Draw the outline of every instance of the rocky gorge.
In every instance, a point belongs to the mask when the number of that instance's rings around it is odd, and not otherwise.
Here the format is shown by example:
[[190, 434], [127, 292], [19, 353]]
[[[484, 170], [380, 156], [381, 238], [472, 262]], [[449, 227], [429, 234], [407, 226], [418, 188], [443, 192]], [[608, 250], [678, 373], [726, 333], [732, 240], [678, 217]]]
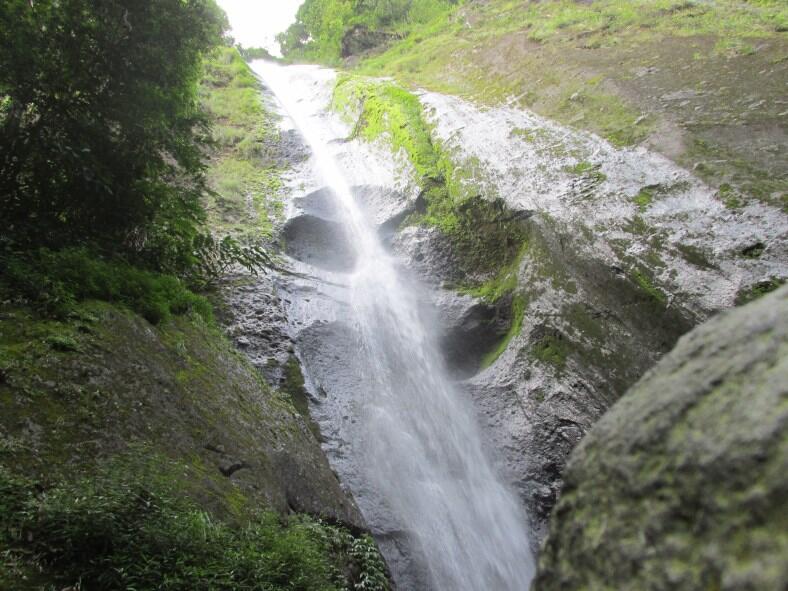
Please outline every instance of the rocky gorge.
[[[383, 241], [393, 253], [403, 273], [417, 279], [422, 317], [438, 330], [444, 360], [475, 407], [493, 457], [528, 509], [536, 547], [548, 528], [548, 520], [560, 492], [567, 458], [592, 427], [685, 333], [720, 312], [785, 279], [787, 219], [781, 211], [758, 202], [732, 214], [720, 201], [716, 191], [664, 158], [641, 148], [619, 149], [589, 134], [575, 132], [529, 113], [512, 109], [480, 110], [465, 102], [429, 92], [406, 96], [417, 99], [421, 110], [403, 123], [396, 119], [404, 109], [389, 81], [337, 78], [331, 71], [292, 66], [289, 81], [335, 136], [330, 148]], [[361, 420], [352, 400], [364, 368], [354, 365], [354, 343], [342, 278], [357, 262], [337, 214], [331, 191], [322, 185], [306, 152], [295, 150], [298, 155], [288, 181], [293, 196], [280, 228], [289, 273], [275, 280], [283, 320], [278, 329], [294, 343], [292, 352], [276, 351], [277, 336], [252, 354], [266, 366], [281, 366], [293, 353], [303, 366], [305, 394], [331, 464], [357, 499], [402, 587], [418, 588], [419, 564], [396, 529], [387, 531], [374, 498], [365, 497], [346, 424]], [[436, 178], [420, 171], [424, 149], [400, 136], [427, 134], [428, 148], [447, 162], [441, 182], [460, 205], [451, 214], [461, 218], [453, 227], [434, 219]], [[256, 310], [264, 289], [246, 288], [235, 309]], [[491, 265], [484, 251], [492, 235], [492, 249], [501, 249], [501, 236], [512, 241]], [[462, 207], [472, 211], [477, 227], [462, 225]], [[238, 343], [248, 348], [249, 337], [240, 321]], [[382, 129], [365, 135], [375, 116], [382, 118]], [[343, 103], [343, 84], [354, 87]], [[293, 134], [286, 117], [283, 134]]]
[[[195, 214], [208, 233], [191, 236], [185, 259], [208, 267], [208, 273], [163, 271], [133, 254], [94, 245], [22, 250], [9, 228], [0, 235], [0, 589], [24, 591], [59, 589], [231, 589], [329, 591], [673, 590], [780, 591], [787, 587], [788, 361], [788, 214], [786, 209], [785, 12], [776, 2], [608, 2], [411, 1], [399, 3], [306, 0], [292, 28], [280, 36], [284, 59], [224, 39], [205, 56], [194, 96], [213, 125], [194, 184], [204, 190]], [[144, 248], [185, 228], [167, 217], [163, 228], [125, 233], [122, 248]], [[9, 105], [0, 86], [0, 125]]]

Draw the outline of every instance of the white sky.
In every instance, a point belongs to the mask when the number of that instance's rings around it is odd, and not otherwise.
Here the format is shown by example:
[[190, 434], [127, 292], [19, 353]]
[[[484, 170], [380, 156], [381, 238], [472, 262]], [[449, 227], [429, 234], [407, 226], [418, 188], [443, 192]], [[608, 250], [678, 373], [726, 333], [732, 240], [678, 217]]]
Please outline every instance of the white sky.
[[279, 47], [274, 38], [276, 34], [285, 30], [295, 19], [295, 13], [304, 0], [217, 0], [219, 5], [224, 9], [229, 18], [232, 29], [232, 34], [236, 40], [246, 47], [264, 47], [279, 56]]

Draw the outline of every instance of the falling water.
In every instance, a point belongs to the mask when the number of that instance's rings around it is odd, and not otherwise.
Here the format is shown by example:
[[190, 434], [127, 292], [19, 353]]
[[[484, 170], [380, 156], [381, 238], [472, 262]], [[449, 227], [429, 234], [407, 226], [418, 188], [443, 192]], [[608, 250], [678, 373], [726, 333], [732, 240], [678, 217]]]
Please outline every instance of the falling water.
[[398, 274], [395, 263], [381, 243], [376, 232], [360, 208], [315, 119], [316, 106], [295, 90], [291, 82], [292, 69], [258, 61], [253, 67], [272, 90], [312, 150], [322, 182], [334, 191], [341, 210], [338, 214], [359, 254], [355, 268], [349, 279], [353, 321], [360, 336], [363, 377], [359, 437], [352, 443], [367, 487], [374, 491], [410, 536], [427, 567], [430, 588], [440, 591], [527, 591], [534, 571], [526, 516], [517, 499], [497, 475], [483, 447], [482, 437], [469, 401], [461, 396], [447, 375], [431, 333], [420, 318], [414, 289]]

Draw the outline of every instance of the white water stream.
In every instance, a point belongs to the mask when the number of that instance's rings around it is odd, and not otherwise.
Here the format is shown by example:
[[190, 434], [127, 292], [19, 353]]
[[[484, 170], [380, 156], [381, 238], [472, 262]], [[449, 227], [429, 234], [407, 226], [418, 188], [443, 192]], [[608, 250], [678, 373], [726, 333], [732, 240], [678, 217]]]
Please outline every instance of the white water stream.
[[[484, 450], [482, 436], [470, 402], [455, 389], [445, 370], [431, 331], [419, 317], [415, 287], [404, 280], [354, 196], [348, 181], [332, 153], [329, 142], [339, 138], [326, 123], [325, 104], [316, 104], [293, 84], [293, 77], [315, 74], [313, 84], [327, 84], [325, 70], [279, 66], [257, 61], [253, 67], [276, 96], [312, 151], [321, 181], [335, 193], [340, 210], [336, 214], [357, 251], [357, 264], [348, 278], [351, 322], [360, 336], [357, 364], [365, 368], [359, 386], [357, 437], [350, 443], [365, 491], [374, 490], [413, 543], [412, 554], [423, 557], [427, 570], [428, 588], [438, 591], [526, 591], [535, 572], [526, 516], [516, 496], [500, 478]], [[365, 515], [374, 530], [375, 515]]]

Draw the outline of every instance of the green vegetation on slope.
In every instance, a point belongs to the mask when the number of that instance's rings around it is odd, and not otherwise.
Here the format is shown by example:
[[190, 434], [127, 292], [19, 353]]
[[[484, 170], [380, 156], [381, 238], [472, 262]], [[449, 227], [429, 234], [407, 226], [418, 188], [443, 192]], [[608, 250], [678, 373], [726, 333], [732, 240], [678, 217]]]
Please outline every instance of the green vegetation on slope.
[[65, 2], [13, 0], [3, 3], [0, 13], [0, 213], [5, 225], [0, 241], [2, 255], [24, 253], [43, 247], [54, 250], [84, 246], [103, 258], [123, 260], [152, 271], [173, 274], [198, 287], [213, 280], [212, 274], [235, 262], [254, 269], [270, 262], [259, 247], [244, 247], [231, 238], [217, 239], [205, 224], [204, 198], [208, 192], [204, 175], [211, 119], [198, 100], [204, 58], [222, 43], [227, 19], [212, 0], [166, 0], [153, 7], [113, 0], [100, 4], [79, 0]]
[[693, 170], [714, 186], [733, 187], [719, 198], [738, 207], [752, 198], [788, 208], [786, 162], [778, 138], [762, 132], [784, 125], [783, 84], [788, 66], [788, 7], [779, 0], [748, 2], [737, 0], [638, 0], [633, 2], [550, 0], [535, 2], [492, 0], [485, 2], [466, 2], [439, 13], [429, 22], [412, 24], [403, 38], [379, 46], [377, 55], [368, 51], [352, 64], [360, 74], [393, 77], [402, 84], [461, 96], [482, 104], [516, 104], [571, 126], [596, 132], [620, 147], [643, 143]]
[[524, 240], [521, 220], [511, 214], [501, 199], [484, 194], [477, 181], [473, 162], [455, 163], [452, 156], [432, 140], [430, 129], [423, 116], [422, 105], [416, 96], [392, 82], [354, 76], [341, 76], [336, 85], [331, 106], [353, 125], [353, 135], [372, 141], [379, 139], [388, 143], [394, 152], [403, 152], [412, 165], [423, 192], [425, 211], [411, 218], [411, 223], [422, 223], [437, 227], [451, 240], [472, 283], [483, 282], [498, 274], [515, 260]]
[[217, 231], [227, 232], [245, 241], [271, 237], [274, 223], [282, 216], [282, 203], [281, 160], [278, 156], [280, 136], [273, 115], [264, 107], [261, 96], [261, 85], [235, 47], [222, 47], [217, 50], [206, 63], [206, 70], [201, 89], [202, 101], [214, 121], [212, 132], [214, 148], [207, 172], [208, 183], [213, 192], [208, 196], [206, 205], [210, 227]]
[[37, 589], [54, 584], [89, 589], [183, 590], [218, 589], [332, 591], [375, 588], [361, 585], [362, 578], [385, 584], [385, 569], [370, 537], [353, 537], [347, 530], [303, 515], [283, 518], [273, 513], [256, 513], [244, 525], [230, 525], [217, 519], [178, 491], [189, 477], [196, 477], [188, 467], [140, 448], [111, 458], [89, 478], [77, 477], [63, 481], [41, 493], [33, 480], [13, 475], [0, 464], [0, 541], [7, 549], [0, 559], [0, 588]]
[[[278, 170], [269, 150], [278, 138], [261, 102], [258, 83], [235, 49], [219, 47], [226, 21], [212, 0], [165, 0], [155, 3], [11, 0], [0, 7], [0, 216], [4, 225], [0, 241], [0, 589], [183, 590], [204, 589], [387, 590], [385, 567], [371, 537], [357, 533], [361, 517], [342, 489], [289, 393], [273, 390], [214, 326], [209, 301], [190, 290], [206, 288], [235, 264], [253, 271], [272, 262], [259, 244], [277, 215]], [[252, 220], [236, 205], [251, 200]], [[213, 231], [231, 234], [222, 240]]]
[[376, 44], [404, 36], [414, 26], [432, 21], [438, 16], [446, 13], [458, 0], [306, 0], [298, 10], [295, 23], [278, 38], [285, 56], [290, 59], [310, 60], [333, 64], [338, 63], [341, 57], [346, 57], [355, 51], [374, 48]]
[[42, 313], [50, 317], [64, 319], [75, 311], [79, 302], [95, 299], [124, 305], [140, 314], [153, 324], [169, 319], [174, 314], [196, 313], [209, 323], [212, 319], [212, 309], [207, 299], [190, 292], [177, 277], [150, 272], [117, 260], [103, 260], [84, 248], [73, 248], [57, 251], [42, 249], [27, 256], [0, 257], [3, 267], [0, 271], [0, 295], [17, 299], [22, 298], [31, 303]]
[[[130, 312], [99, 302], [76, 303], [67, 319], [53, 320], [22, 306], [5, 305], [0, 316], [0, 589], [59, 589], [79, 583], [92, 590], [140, 589], [386, 589], [383, 565], [370, 540], [306, 516], [274, 517], [270, 512], [323, 514], [334, 522], [347, 520], [339, 485], [288, 394], [272, 390], [221, 334], [195, 317], [175, 317], [154, 327]], [[359, 587], [364, 578], [384, 583]]]

